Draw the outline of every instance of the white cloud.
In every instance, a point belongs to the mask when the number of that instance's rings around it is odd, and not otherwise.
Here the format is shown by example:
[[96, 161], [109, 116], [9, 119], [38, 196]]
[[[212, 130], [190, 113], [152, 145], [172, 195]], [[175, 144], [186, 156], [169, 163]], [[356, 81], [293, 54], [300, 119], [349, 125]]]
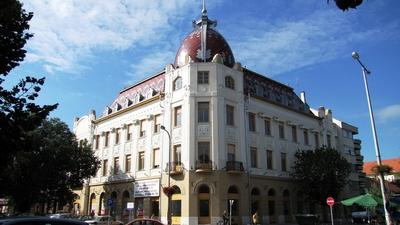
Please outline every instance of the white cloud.
[[236, 53], [237, 60], [250, 67], [260, 70], [268, 70], [268, 74], [273, 76], [285, 72], [327, 61], [340, 57], [347, 51], [349, 47], [361, 42], [376, 41], [384, 40], [390, 38], [394, 35], [398, 35], [399, 24], [395, 21], [382, 27], [375, 27], [363, 30], [357, 30], [354, 21], [353, 15], [344, 15], [338, 16], [337, 9], [331, 10], [317, 10], [312, 13], [296, 19], [291, 18], [275, 22], [275, 23], [258, 22], [250, 29], [240, 28], [240, 34], [233, 34], [242, 38], [234, 40], [231, 44]]
[[159, 50], [147, 55], [139, 61], [134, 64], [133, 63], [130, 67], [131, 71], [126, 73], [131, 79], [127, 80], [127, 85], [132, 85], [132, 83], [135, 83], [152, 75], [164, 69], [164, 65], [165, 66], [169, 63], [170, 63], [174, 56], [175, 52], [166, 50]]
[[137, 47], [147, 46], [165, 38], [166, 31], [172, 28], [169, 24], [184, 12], [188, 12], [187, 8], [189, 0], [161, 0], [129, 1], [119, 0], [105, 1], [87, 0], [83, 1], [77, 0], [66, 1], [62, 0], [43, 1], [39, 0], [24, 0], [24, 7], [28, 11], [34, 11], [34, 16], [31, 22], [30, 32], [34, 32], [34, 36], [28, 43], [27, 62], [42, 62], [45, 70], [51, 73], [56, 71], [71, 72], [78, 72], [88, 64], [95, 51], [110, 50], [124, 50]]
[[389, 121], [394, 120], [400, 119], [400, 104], [396, 104], [398, 105], [391, 105], [384, 108], [378, 111], [378, 117], [380, 121], [385, 122]]

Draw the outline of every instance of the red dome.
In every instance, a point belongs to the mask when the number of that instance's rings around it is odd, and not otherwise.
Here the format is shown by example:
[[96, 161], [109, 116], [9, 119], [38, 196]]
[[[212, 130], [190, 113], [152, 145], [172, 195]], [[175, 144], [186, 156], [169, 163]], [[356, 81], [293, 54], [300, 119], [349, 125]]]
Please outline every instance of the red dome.
[[[212, 28], [208, 28], [206, 35], [206, 50], [205, 54], [206, 62], [211, 62], [215, 54], [219, 53], [222, 57], [224, 64], [229, 67], [233, 67], [235, 62], [233, 54], [230, 47], [227, 42], [222, 35]], [[185, 65], [185, 58], [188, 54], [194, 62], [203, 62], [202, 58], [201, 41], [202, 28], [197, 28], [183, 40], [183, 42], [176, 55], [175, 62], [175, 66], [181, 66]]]

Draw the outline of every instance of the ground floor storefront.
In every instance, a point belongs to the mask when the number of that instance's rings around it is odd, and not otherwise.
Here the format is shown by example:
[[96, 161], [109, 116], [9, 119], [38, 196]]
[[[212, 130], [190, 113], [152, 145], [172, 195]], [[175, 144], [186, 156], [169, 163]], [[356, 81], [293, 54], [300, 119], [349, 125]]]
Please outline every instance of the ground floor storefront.
[[116, 219], [126, 222], [135, 218], [156, 218], [167, 224], [168, 196], [163, 192], [170, 182], [173, 192], [170, 198], [170, 211], [172, 224], [192, 225], [203, 224], [217, 224], [221, 221], [224, 210], [232, 219], [232, 224], [249, 224], [255, 214], [259, 224], [291, 224], [296, 223], [295, 214], [319, 210], [312, 205], [306, 204], [303, 196], [292, 179], [278, 177], [256, 176], [249, 176], [245, 173], [228, 173], [224, 171], [216, 171], [200, 173], [193, 171], [185, 171], [177, 174], [172, 174], [168, 183], [168, 176], [140, 180], [87, 185], [82, 191], [78, 200], [73, 204], [79, 204], [73, 209], [79, 209], [81, 214], [104, 215], [110, 215]]

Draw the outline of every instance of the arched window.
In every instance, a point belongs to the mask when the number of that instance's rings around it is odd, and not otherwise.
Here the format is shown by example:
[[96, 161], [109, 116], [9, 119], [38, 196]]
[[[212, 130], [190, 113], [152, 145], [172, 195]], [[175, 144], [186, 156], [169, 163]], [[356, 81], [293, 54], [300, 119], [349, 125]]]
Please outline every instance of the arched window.
[[297, 213], [299, 214], [304, 213], [304, 208], [303, 203], [304, 205], [303, 198], [303, 193], [300, 191], [298, 191], [297, 194]]
[[173, 82], [173, 89], [174, 91], [182, 88], [182, 77], [177, 77]]
[[226, 88], [235, 89], [235, 83], [234, 79], [230, 76], [226, 76], [225, 79], [225, 86]]
[[93, 215], [93, 217], [96, 213], [96, 206], [95, 199], [96, 201], [96, 196], [93, 192], [90, 196], [89, 205], [89, 215]]
[[128, 203], [130, 199], [130, 195], [128, 191], [125, 190], [122, 195], [122, 203], [121, 207], [122, 217], [123, 220], [128, 220], [129, 218], [128, 219], [129, 214], [129, 210], [127, 208], [127, 203]]
[[99, 209], [97, 214], [100, 215], [105, 215], [106, 213], [105, 209], [107, 208], [105, 208], [106, 204], [105, 193], [103, 193], [105, 192], [101, 193], [99, 201], [99, 206], [98, 210]]
[[253, 188], [251, 191], [251, 213], [253, 214], [257, 212], [259, 215], [260, 217], [260, 203], [261, 199], [260, 196], [260, 192], [258, 188]]
[[270, 189], [268, 192], [268, 211], [269, 219], [270, 219], [269, 223], [276, 223], [277, 221], [275, 209], [275, 201], [276, 191], [274, 189]]
[[118, 212], [117, 211], [116, 204], [117, 206], [117, 194], [114, 190], [111, 194], [110, 198], [111, 198], [112, 203], [109, 210], [110, 210], [111, 215], [115, 217], [116, 216]]
[[[226, 209], [230, 210], [230, 200], [233, 200], [232, 209], [232, 216], [238, 217], [239, 215], [239, 192], [236, 186], [230, 186], [228, 189], [228, 196], [227, 205]], [[235, 221], [238, 221], [236, 220], [240, 218], [236, 218]], [[228, 212], [229, 214], [229, 211]]]
[[290, 193], [286, 188], [283, 192], [283, 214], [285, 217], [285, 222], [289, 222], [291, 221], [290, 214]]
[[180, 188], [177, 186], [173, 186], [174, 192], [174, 193], [171, 197], [171, 212], [172, 220], [180, 224], [181, 210], [181, 205], [182, 197]]
[[198, 190], [198, 205], [199, 211], [198, 213], [199, 217], [199, 224], [210, 224], [210, 190], [208, 186], [206, 185], [201, 185]]

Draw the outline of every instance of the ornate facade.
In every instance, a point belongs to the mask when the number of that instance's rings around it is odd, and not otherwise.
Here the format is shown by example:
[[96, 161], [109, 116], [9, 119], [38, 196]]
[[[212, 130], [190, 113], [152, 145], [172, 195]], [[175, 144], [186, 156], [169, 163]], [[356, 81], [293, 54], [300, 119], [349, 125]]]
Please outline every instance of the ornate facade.
[[157, 217], [166, 223], [167, 217], [167, 197], [162, 190], [167, 186], [173, 187], [171, 210], [173, 224], [215, 224], [220, 221], [223, 211], [232, 208], [233, 224], [248, 224], [251, 214], [257, 211], [261, 223], [293, 223], [295, 214], [303, 211], [305, 206], [303, 199], [290, 175], [295, 153], [298, 149], [311, 150], [323, 145], [337, 149], [355, 166], [350, 178], [351, 184], [345, 192], [350, 195], [359, 192], [361, 179], [359, 171], [363, 162], [360, 153], [360, 142], [353, 139], [353, 135], [357, 134], [357, 128], [333, 118], [331, 110], [321, 107], [315, 110], [309, 108], [303, 92], [299, 98], [292, 88], [243, 67], [235, 59], [227, 41], [215, 30], [216, 22], [208, 19], [206, 11], [203, 7], [201, 19], [194, 22], [194, 30], [183, 42], [177, 53], [174, 65], [166, 65], [164, 70], [136, 84], [121, 91], [115, 101], [98, 118], [94, 111], [74, 121], [74, 131], [78, 139], [86, 139], [92, 144], [94, 153], [101, 161], [101, 167], [96, 176], [89, 179], [81, 192], [75, 208], [83, 214], [110, 214], [121, 220], [126, 221], [135, 217]]

